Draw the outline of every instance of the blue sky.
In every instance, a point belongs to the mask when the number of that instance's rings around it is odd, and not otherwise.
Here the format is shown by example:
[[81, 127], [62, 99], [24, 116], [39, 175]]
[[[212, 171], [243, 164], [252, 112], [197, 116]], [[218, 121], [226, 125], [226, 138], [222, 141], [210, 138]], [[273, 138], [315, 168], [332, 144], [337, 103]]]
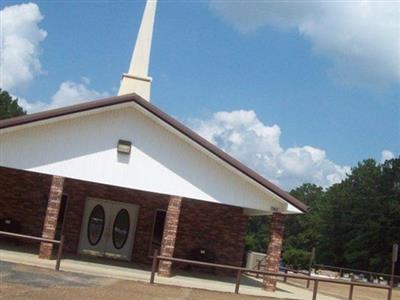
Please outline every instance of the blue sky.
[[[380, 161], [382, 150], [389, 150], [397, 156], [400, 150], [400, 77], [390, 68], [394, 65], [400, 67], [399, 54], [394, 58], [384, 52], [390, 47], [400, 43], [399, 36], [393, 35], [382, 41], [383, 46], [370, 45], [364, 40], [343, 43], [338, 49], [342, 35], [338, 37], [337, 31], [359, 34], [357, 30], [376, 28], [381, 16], [378, 14], [363, 20], [368, 25], [352, 24], [352, 16], [341, 14], [338, 8], [305, 7], [310, 14], [316, 13], [310, 22], [304, 21], [301, 9], [295, 11], [286, 7], [268, 7], [268, 3], [253, 2], [251, 7], [241, 7], [233, 2], [203, 1], [160, 1], [157, 10], [150, 69], [150, 74], [153, 78], [151, 102], [190, 125], [218, 144], [218, 136], [227, 132], [209, 132], [210, 124], [221, 126], [227, 122], [215, 121], [217, 112], [254, 111], [256, 116], [245, 115], [269, 129], [275, 124], [280, 128], [279, 146], [284, 149], [309, 146], [325, 151], [325, 159], [339, 166], [353, 166], [360, 160], [372, 157]], [[2, 83], [14, 95], [30, 103], [50, 103], [64, 82], [80, 84], [91, 91], [91, 98], [117, 94], [121, 74], [127, 71], [145, 1], [106, 2], [86, 1], [44, 1], [36, 3], [42, 18], [32, 22], [47, 33], [36, 46], [40, 70], [32, 71], [32, 78], [15, 85]], [[224, 149], [257, 168], [258, 161], [248, 161], [242, 150], [235, 152], [236, 146], [231, 143], [225, 145]], [[325, 23], [319, 26], [319, 16], [325, 14], [326, 21], [338, 15], [338, 23], [348, 27], [335, 27]], [[3, 2], [2, 8], [26, 2]], [[355, 54], [348, 55], [354, 46], [360, 46]], [[399, 27], [392, 26], [391, 31], [400, 34]], [[390, 54], [400, 50], [400, 48], [388, 50]], [[246, 147], [252, 147], [252, 142], [248, 142]], [[29, 41], [29, 33], [24, 34]], [[240, 120], [244, 115], [236, 115]], [[366, 35], [375, 35], [369, 31]]]

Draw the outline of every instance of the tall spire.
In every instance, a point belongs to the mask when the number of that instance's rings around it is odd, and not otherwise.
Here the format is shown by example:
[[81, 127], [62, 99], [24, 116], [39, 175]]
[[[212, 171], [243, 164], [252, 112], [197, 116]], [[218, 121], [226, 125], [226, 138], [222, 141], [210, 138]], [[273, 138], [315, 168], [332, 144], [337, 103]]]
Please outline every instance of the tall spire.
[[152, 38], [157, 0], [147, 0], [138, 35], [132, 56], [128, 73], [123, 74], [118, 95], [122, 95], [135, 92], [150, 102], [150, 91], [152, 78], [148, 76], [148, 72], [150, 57]]

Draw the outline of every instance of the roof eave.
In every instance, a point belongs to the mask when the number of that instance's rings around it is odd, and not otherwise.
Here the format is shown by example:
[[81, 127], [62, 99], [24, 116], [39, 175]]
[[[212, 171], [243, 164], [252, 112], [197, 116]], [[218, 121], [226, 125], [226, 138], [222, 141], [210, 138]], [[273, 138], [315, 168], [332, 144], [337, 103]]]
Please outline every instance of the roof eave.
[[0, 130], [3, 129], [24, 125], [31, 123], [82, 112], [125, 103], [133, 102], [140, 106], [152, 114], [201, 146], [237, 170], [255, 181], [304, 213], [309, 210], [308, 206], [303, 203], [288, 193], [269, 181], [231, 156], [184, 125], [143, 98], [136, 94], [132, 93], [126, 95], [107, 98], [70, 106], [46, 111], [4, 120], [0, 121]]

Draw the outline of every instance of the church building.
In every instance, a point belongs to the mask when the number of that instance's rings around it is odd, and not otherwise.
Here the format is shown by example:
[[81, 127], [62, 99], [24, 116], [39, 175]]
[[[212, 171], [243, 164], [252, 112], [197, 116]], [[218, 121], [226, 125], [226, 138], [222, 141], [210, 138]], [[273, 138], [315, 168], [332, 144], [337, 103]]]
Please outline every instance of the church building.
[[[243, 266], [246, 228], [250, 216], [271, 215], [271, 241], [267, 248], [267, 271], [278, 271], [281, 252], [285, 215], [307, 212], [307, 206], [206, 140], [178, 121], [150, 103], [151, 79], [148, 75], [153, 28], [157, 1], [148, 0], [145, 9], [128, 72], [122, 75], [120, 90], [117, 96], [0, 121], [0, 219], [12, 221], [15, 232], [52, 239], [65, 238], [65, 252], [83, 255], [90, 255], [151, 265], [151, 256], [156, 248], [162, 255], [196, 260], [202, 253], [211, 262], [235, 266]], [[39, 258], [50, 259], [54, 251], [52, 244], [42, 243], [38, 251]], [[171, 262], [161, 262], [158, 270], [160, 276], [171, 276]], [[275, 280], [267, 278], [264, 283], [267, 290], [275, 290]]]

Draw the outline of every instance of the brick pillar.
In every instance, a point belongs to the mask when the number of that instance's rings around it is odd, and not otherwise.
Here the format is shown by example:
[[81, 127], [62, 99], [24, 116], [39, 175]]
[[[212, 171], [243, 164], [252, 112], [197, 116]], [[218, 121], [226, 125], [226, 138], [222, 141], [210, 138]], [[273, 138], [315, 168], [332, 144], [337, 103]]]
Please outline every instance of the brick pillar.
[[[55, 238], [57, 222], [59, 213], [64, 183], [64, 178], [59, 176], [53, 176], [49, 194], [48, 205], [47, 204], [46, 214], [43, 227], [42, 236], [44, 238], [51, 239]], [[53, 244], [49, 243], [42, 242], [40, 245], [39, 258], [47, 259], [51, 258], [53, 248]]]
[[[162, 243], [160, 253], [162, 256], [166, 256], [173, 257], [178, 227], [181, 208], [182, 197], [172, 196], [170, 198], [165, 221]], [[160, 276], [169, 277], [171, 276], [171, 272], [172, 262], [160, 261], [159, 266], [158, 273]]]
[[[265, 271], [270, 272], [278, 272], [281, 255], [282, 246], [284, 230], [284, 224], [286, 216], [280, 213], [272, 213], [271, 230], [271, 236], [267, 251], [267, 257]], [[276, 289], [276, 277], [270, 276], [264, 276], [263, 281], [263, 285], [265, 290], [274, 292]]]

